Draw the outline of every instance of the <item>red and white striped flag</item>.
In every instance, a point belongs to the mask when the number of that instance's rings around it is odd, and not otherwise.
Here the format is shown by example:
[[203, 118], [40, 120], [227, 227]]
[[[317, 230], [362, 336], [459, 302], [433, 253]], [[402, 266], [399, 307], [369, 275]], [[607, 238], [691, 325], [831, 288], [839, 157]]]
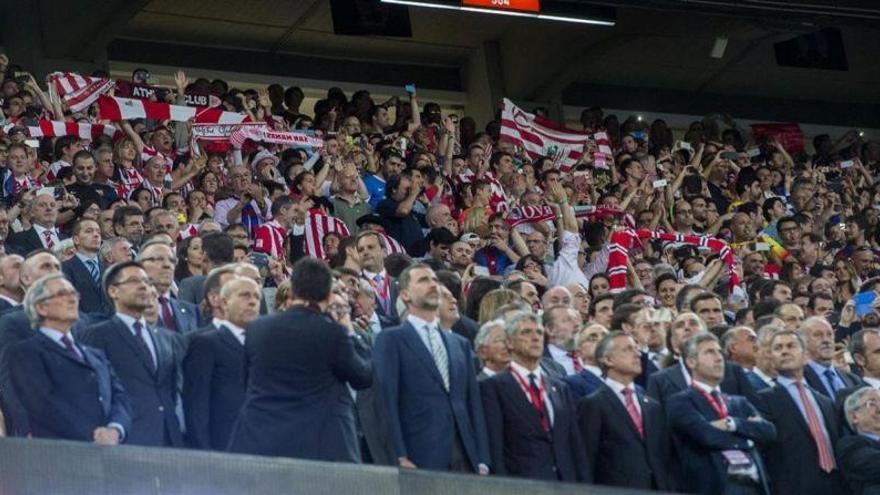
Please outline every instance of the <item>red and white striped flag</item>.
[[[112, 126], [96, 124], [84, 124], [73, 122], [64, 122], [45, 120], [39, 120], [37, 126], [32, 126], [26, 127], [29, 137], [36, 138], [45, 138], [65, 136], [70, 135], [77, 136], [81, 139], [92, 140], [103, 134], [105, 134], [113, 138], [121, 137], [121, 131]], [[4, 132], [7, 132], [14, 126], [8, 125], [4, 127]]]
[[109, 79], [86, 77], [75, 73], [65, 72], [55, 72], [48, 75], [46, 80], [48, 84], [69, 108], [73, 112], [78, 112], [87, 108], [103, 94], [111, 91], [114, 87], [114, 82]]
[[197, 123], [237, 124], [246, 120], [247, 116], [239, 113], [223, 111], [215, 108], [193, 107], [160, 103], [137, 99], [102, 96], [98, 98], [100, 118], [114, 121], [141, 118], [156, 120], [169, 120], [183, 122], [193, 119]]
[[382, 231], [377, 231], [380, 237], [383, 241], [385, 245], [387, 254], [391, 254], [402, 253], [406, 254], [405, 248], [395, 239]]
[[566, 172], [572, 168], [580, 159], [584, 152], [585, 144], [589, 134], [568, 129], [553, 121], [524, 111], [515, 105], [509, 99], [504, 99], [504, 105], [502, 116], [501, 136], [506, 138], [522, 146], [533, 160], [543, 156], [550, 157], [561, 171]]
[[325, 259], [325, 255], [322, 242], [324, 237], [327, 233], [334, 232], [338, 233], [342, 237], [347, 237], [351, 234], [343, 221], [337, 218], [319, 213], [312, 212], [306, 217], [305, 224], [305, 243], [304, 250], [307, 255], [315, 257], [319, 259]]

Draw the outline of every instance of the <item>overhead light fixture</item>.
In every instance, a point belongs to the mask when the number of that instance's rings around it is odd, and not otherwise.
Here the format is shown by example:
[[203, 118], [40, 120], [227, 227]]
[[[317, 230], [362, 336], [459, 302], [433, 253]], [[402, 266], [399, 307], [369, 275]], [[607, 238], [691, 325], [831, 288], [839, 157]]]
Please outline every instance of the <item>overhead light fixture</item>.
[[728, 42], [728, 38], [725, 36], [720, 36], [715, 39], [710, 55], [713, 58], [720, 59], [724, 56]]
[[567, 16], [536, 12], [526, 12], [514, 10], [507, 10], [491, 8], [480, 8], [460, 5], [458, 0], [441, 3], [444, 0], [434, 1], [408, 0], [381, 0], [382, 3], [394, 4], [417, 7], [433, 8], [447, 10], [455, 10], [489, 14], [498, 14], [519, 17], [533, 18], [544, 20], [568, 22], [611, 27], [615, 26], [615, 21], [584, 17], [571, 17]]

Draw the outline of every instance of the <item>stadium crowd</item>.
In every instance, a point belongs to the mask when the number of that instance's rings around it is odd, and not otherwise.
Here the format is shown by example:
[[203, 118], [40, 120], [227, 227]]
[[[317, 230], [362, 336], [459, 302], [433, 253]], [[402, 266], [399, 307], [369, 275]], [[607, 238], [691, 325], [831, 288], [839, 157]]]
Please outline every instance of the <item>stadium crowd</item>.
[[[500, 115], [482, 128], [470, 117], [443, 114], [438, 103], [420, 102], [413, 88], [385, 102], [333, 88], [310, 109], [301, 108], [305, 96], [298, 87], [242, 90], [179, 72], [171, 89], [150, 86], [150, 72], [140, 69], [114, 90], [148, 89], [148, 103], [184, 107], [190, 95], [305, 144], [235, 139], [193, 136], [200, 119], [111, 119], [97, 100], [82, 108], [0, 56], [2, 110], [0, 241], [0, 402], [6, 435], [70, 439], [97, 443], [181, 447], [699, 493], [860, 494], [880, 488], [880, 279], [875, 258], [880, 245], [880, 142], [865, 142], [857, 131], [814, 137], [812, 154], [774, 134], [754, 135], [727, 116], [708, 116], [677, 137], [664, 121], [606, 115], [597, 107], [581, 114], [583, 151], [569, 164], [554, 149], [539, 157]], [[549, 126], [540, 107], [530, 117]]]

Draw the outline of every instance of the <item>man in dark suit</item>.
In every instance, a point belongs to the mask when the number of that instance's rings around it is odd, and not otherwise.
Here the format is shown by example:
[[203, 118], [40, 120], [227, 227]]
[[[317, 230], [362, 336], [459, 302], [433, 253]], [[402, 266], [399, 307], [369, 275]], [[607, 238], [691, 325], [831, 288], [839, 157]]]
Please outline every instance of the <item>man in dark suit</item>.
[[778, 373], [776, 386], [759, 392], [757, 405], [763, 417], [775, 425], [777, 432], [777, 441], [771, 443], [766, 450], [765, 459], [773, 493], [786, 494], [822, 495], [833, 493], [848, 493], [834, 457], [833, 448], [839, 437], [839, 419], [830, 400], [807, 385], [803, 377], [803, 372], [806, 360], [806, 346], [803, 338], [799, 333], [788, 330], [780, 330], [771, 337], [771, 348], [775, 368]]
[[51, 250], [57, 246], [62, 239], [61, 234], [55, 225], [59, 215], [59, 203], [53, 195], [54, 188], [43, 188], [38, 190], [33, 200], [31, 208], [32, 220], [32, 228], [11, 234], [6, 241], [6, 250], [10, 253], [16, 253], [24, 256], [37, 249], [46, 249]]
[[573, 375], [566, 376], [564, 380], [568, 386], [575, 401], [589, 395], [603, 385], [602, 372], [596, 361], [595, 352], [596, 348], [603, 337], [608, 334], [608, 330], [603, 326], [598, 324], [590, 324], [581, 329], [575, 336], [575, 347], [578, 351], [583, 367], [581, 371]]
[[83, 219], [75, 223], [72, 229], [72, 238], [77, 251], [73, 257], [62, 263], [62, 271], [69, 280], [77, 281], [80, 293], [79, 309], [81, 313], [100, 315], [109, 315], [112, 311], [112, 303], [107, 299], [101, 286], [101, 274], [105, 268], [99, 260], [98, 252], [101, 244], [101, 233], [99, 224], [92, 220]]
[[195, 448], [225, 451], [228, 444], [232, 428], [244, 401], [245, 386], [244, 375], [244, 353], [245, 327], [259, 316], [260, 288], [253, 280], [243, 277], [234, 277], [224, 284], [220, 293], [223, 317], [218, 323], [218, 329], [192, 333], [183, 364], [183, 392], [182, 396], [187, 429], [187, 444]]
[[651, 324], [650, 317], [652, 310], [639, 303], [628, 303], [620, 305], [615, 305], [610, 328], [631, 334], [641, 346], [640, 357], [642, 373], [635, 379], [635, 383], [642, 387], [646, 386], [650, 377], [654, 375], [659, 371], [655, 363], [650, 358], [646, 342], [641, 342], [646, 331], [650, 331]]
[[603, 337], [596, 349], [596, 360], [606, 377], [605, 383], [592, 394], [582, 399], [578, 405], [578, 414], [580, 429], [586, 449], [588, 464], [592, 470], [592, 477], [595, 483], [636, 489], [672, 491], [676, 488], [671, 467], [671, 440], [662, 406], [634, 384], [634, 380], [641, 372], [641, 366], [639, 346], [632, 336], [618, 330]]
[[871, 328], [858, 331], [850, 337], [849, 346], [849, 351], [856, 365], [861, 372], [860, 380], [863, 382], [857, 385], [837, 390], [835, 401], [843, 420], [844, 427], [849, 428], [845, 413], [845, 401], [853, 393], [866, 386], [876, 390], [880, 391], [880, 330]]
[[[204, 264], [203, 271], [208, 274], [214, 269], [233, 262], [234, 241], [227, 233], [214, 232], [202, 236], [202, 247], [204, 254]], [[207, 275], [196, 275], [180, 280], [177, 298], [200, 306], [205, 298], [206, 290], [205, 284]]]
[[70, 331], [78, 318], [78, 292], [59, 272], [41, 277], [30, 288], [24, 300], [25, 310], [36, 332], [28, 339], [15, 343], [9, 355], [11, 379], [18, 398], [27, 412], [31, 436], [36, 437], [85, 441], [108, 445], [120, 443], [131, 429], [131, 406], [127, 395], [105, 355], [99, 350], [77, 344]]
[[501, 319], [496, 319], [484, 323], [477, 334], [475, 341], [476, 351], [483, 367], [477, 376], [478, 382], [491, 377], [505, 370], [509, 365], [511, 358], [504, 327], [505, 327], [505, 321]]
[[396, 453], [400, 467], [488, 473], [489, 457], [483, 411], [476, 379], [475, 360], [469, 343], [462, 336], [439, 330], [437, 314], [440, 302], [439, 282], [432, 269], [422, 264], [413, 264], [400, 275], [400, 296], [407, 305], [408, 314], [406, 322], [401, 326], [382, 331], [376, 339], [373, 355], [376, 377], [383, 394], [388, 411]]
[[174, 271], [177, 261], [174, 250], [168, 245], [159, 241], [149, 241], [142, 246], [137, 258], [154, 284], [159, 295], [159, 321], [164, 328], [184, 335], [198, 329], [199, 321], [198, 309], [194, 304], [178, 299], [172, 295], [170, 291], [173, 280]]
[[756, 341], [757, 347], [757, 351], [755, 361], [755, 366], [750, 370], [746, 370], [746, 375], [756, 394], [762, 390], [770, 388], [775, 385], [775, 377], [776, 373], [773, 368], [773, 364], [769, 341], [773, 334], [779, 327], [771, 325], [765, 325], [758, 329]]
[[530, 312], [520, 312], [506, 321], [505, 330], [512, 357], [509, 368], [481, 382], [480, 387], [486, 421], [493, 472], [498, 474], [540, 479], [574, 482], [591, 481], [577, 422], [574, 402], [564, 383], [541, 372], [540, 363], [544, 346], [544, 331], [537, 316]]
[[236, 277], [236, 272], [237, 264], [230, 263], [211, 270], [206, 277], [204, 286], [205, 290], [204, 302], [199, 305], [200, 322], [201, 326], [197, 331], [187, 335], [190, 338], [197, 334], [205, 331], [216, 330], [220, 328], [220, 320], [226, 319], [224, 314], [223, 301], [220, 295], [221, 287], [228, 281]]
[[718, 387], [724, 374], [724, 359], [717, 337], [708, 333], [699, 333], [690, 337], [683, 346], [682, 355], [693, 374], [692, 386], [671, 396], [666, 406], [668, 420], [675, 438], [683, 475], [684, 487], [689, 493], [716, 494], [770, 494], [760, 454], [755, 450], [776, 439], [775, 425], [763, 419], [745, 398], [721, 393]]
[[833, 363], [835, 351], [834, 331], [831, 325], [824, 317], [816, 316], [805, 319], [801, 324], [799, 330], [804, 338], [806, 345], [808, 360], [803, 372], [805, 379], [812, 389], [834, 400], [839, 390], [861, 385], [862, 381], [857, 375], [836, 368]]
[[162, 329], [148, 327], [142, 314], [152, 305], [148, 297], [151, 280], [138, 262], [123, 262], [108, 268], [104, 278], [105, 291], [113, 302], [116, 312], [113, 317], [84, 331], [80, 339], [83, 343], [103, 350], [129, 394], [133, 410], [133, 424], [127, 440], [128, 444], [152, 446], [169, 446], [178, 447], [183, 445], [180, 424], [175, 413], [178, 398], [180, 374], [179, 366], [182, 346], [176, 341], [180, 338]]
[[373, 231], [362, 231], [357, 237], [356, 243], [361, 265], [363, 269], [363, 275], [373, 286], [376, 293], [376, 312], [382, 316], [393, 320], [396, 324], [399, 320], [395, 303], [399, 292], [398, 283], [385, 271], [384, 263], [387, 252], [384, 244], [379, 234]]
[[[245, 402], [233, 428], [229, 448], [231, 452], [357, 463], [361, 460], [355, 425], [353, 401], [349, 386], [356, 390], [367, 388], [372, 382], [372, 369], [367, 356], [358, 354], [352, 340], [353, 331], [350, 325], [350, 306], [332, 301], [332, 273], [324, 262], [313, 258], [304, 258], [295, 264], [291, 276], [296, 306], [285, 312], [259, 318], [248, 326], [245, 344], [245, 367], [248, 379]], [[328, 310], [339, 322], [331, 320], [323, 312]]]
[[880, 493], [880, 392], [870, 386], [864, 386], [852, 393], [845, 401], [845, 414], [849, 428], [856, 434], [842, 437], [837, 443], [836, 451], [842, 473], [848, 482], [854, 495], [863, 495]]
[[[0, 317], [0, 409], [4, 410], [7, 434], [11, 436], [26, 436], [29, 432], [26, 410], [18, 399], [10, 377], [9, 355], [11, 346], [16, 342], [28, 339], [35, 334], [22, 305], [11, 309]], [[61, 266], [57, 258], [51, 253], [44, 251], [39, 251], [29, 255], [22, 264], [20, 272], [20, 280], [23, 290], [27, 288], [38, 279], [46, 275], [61, 272]], [[73, 330], [80, 326], [78, 321]]]

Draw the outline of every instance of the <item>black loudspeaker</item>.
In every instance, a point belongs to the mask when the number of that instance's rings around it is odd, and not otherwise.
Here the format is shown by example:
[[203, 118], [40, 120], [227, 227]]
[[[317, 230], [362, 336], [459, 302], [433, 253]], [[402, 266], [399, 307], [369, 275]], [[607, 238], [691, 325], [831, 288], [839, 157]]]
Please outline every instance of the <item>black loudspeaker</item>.
[[848, 67], [841, 31], [836, 28], [825, 28], [816, 32], [802, 35], [787, 41], [775, 43], [774, 46], [777, 63], [780, 66], [847, 71]]
[[378, 0], [330, 0], [334, 33], [341, 35], [372, 35], [398, 37], [412, 37], [412, 32], [408, 8], [406, 6], [383, 3]]

